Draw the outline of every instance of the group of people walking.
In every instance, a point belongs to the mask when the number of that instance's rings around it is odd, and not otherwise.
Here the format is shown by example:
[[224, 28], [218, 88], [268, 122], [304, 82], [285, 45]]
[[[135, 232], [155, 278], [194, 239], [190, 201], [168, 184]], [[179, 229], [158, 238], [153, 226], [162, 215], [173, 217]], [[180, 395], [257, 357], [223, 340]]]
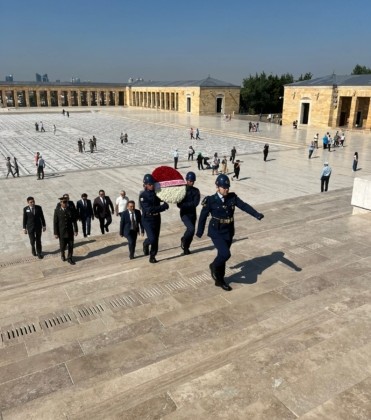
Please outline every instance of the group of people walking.
[[[155, 192], [155, 180], [151, 174], [145, 174], [143, 180], [143, 190], [139, 196], [140, 211], [135, 208], [135, 202], [127, 197], [125, 191], [121, 191], [114, 207], [110, 197], [106, 196], [104, 190], [99, 190], [99, 195], [92, 203], [87, 194], [83, 193], [75, 205], [67, 193], [60, 197], [54, 211], [53, 224], [54, 237], [59, 240], [62, 261], [68, 261], [69, 265], [76, 265], [73, 256], [74, 239], [78, 234], [78, 221], [81, 222], [84, 237], [89, 237], [91, 232], [91, 221], [98, 218], [102, 235], [109, 231], [109, 227], [112, 222], [112, 215], [116, 213], [120, 218], [119, 235], [128, 239], [129, 259], [134, 259], [138, 233], [147, 237], [143, 242], [143, 254], [149, 257], [149, 262], [153, 264], [158, 262], [156, 258], [158, 251], [161, 226], [161, 213], [169, 209], [169, 204], [161, 201]], [[201, 198], [199, 189], [194, 186], [196, 179], [196, 175], [193, 171], [186, 173], [186, 193], [184, 199], [177, 204], [185, 230], [180, 240], [182, 255], [189, 255], [192, 242], [195, 235], [199, 238], [203, 236], [207, 219], [210, 215], [208, 233], [217, 251], [217, 255], [209, 267], [215, 285], [227, 291], [232, 290], [225, 280], [225, 273], [226, 263], [231, 256], [230, 249], [235, 231], [234, 224], [234, 212], [236, 207], [260, 220], [265, 216], [241, 200], [235, 193], [229, 192], [230, 186], [229, 176], [222, 174], [218, 175], [215, 182], [216, 188], [215, 194], [205, 197], [202, 203], [202, 208], [198, 225], [196, 230], [197, 210]], [[43, 258], [41, 236], [46, 229], [45, 218], [41, 206], [35, 204], [35, 199], [30, 196], [27, 200], [27, 205], [23, 211], [23, 227], [24, 233], [29, 235], [32, 255]]]

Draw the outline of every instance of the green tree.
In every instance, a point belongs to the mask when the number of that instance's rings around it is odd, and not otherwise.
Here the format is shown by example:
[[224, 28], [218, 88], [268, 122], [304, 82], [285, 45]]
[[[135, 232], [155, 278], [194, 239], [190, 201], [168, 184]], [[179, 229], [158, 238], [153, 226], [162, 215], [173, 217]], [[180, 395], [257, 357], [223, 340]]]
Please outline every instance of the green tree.
[[311, 72], [308, 72], [303, 75], [301, 74], [298, 80], [297, 81], [311, 80], [313, 76]]
[[282, 100], [284, 92], [284, 85], [291, 83], [294, 81], [292, 74], [287, 73], [280, 76], [272, 75], [267, 76], [265, 72], [263, 72], [258, 75], [256, 72], [255, 77], [251, 75], [243, 80], [243, 86], [241, 90], [240, 107], [242, 112], [253, 114], [260, 113], [282, 113]]
[[360, 66], [362, 65], [357, 64], [354, 68], [351, 74], [353, 75], [370, 74], [371, 74], [371, 68], [369, 68], [365, 66]]

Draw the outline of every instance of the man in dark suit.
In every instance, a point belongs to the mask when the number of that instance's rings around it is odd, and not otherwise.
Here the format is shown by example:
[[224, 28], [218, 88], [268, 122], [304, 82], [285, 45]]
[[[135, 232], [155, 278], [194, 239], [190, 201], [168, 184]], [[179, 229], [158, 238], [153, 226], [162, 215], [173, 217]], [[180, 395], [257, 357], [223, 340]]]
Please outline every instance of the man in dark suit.
[[111, 200], [108, 196], [105, 196], [105, 190], [99, 190], [99, 196], [94, 200], [93, 207], [94, 216], [99, 219], [101, 232], [103, 235], [105, 232], [109, 232], [108, 226], [112, 223], [112, 214], [114, 214], [114, 208], [113, 204]]
[[[35, 205], [35, 201], [33, 197], [28, 197], [27, 200], [28, 206], [25, 207], [23, 213], [23, 230], [26, 235], [28, 233], [32, 249], [32, 255], [36, 256], [37, 255], [39, 259], [43, 258], [42, 252], [42, 248], [41, 239], [42, 232], [46, 230], [46, 226], [45, 219], [43, 213], [42, 207], [38, 205]], [[34, 248], [36, 243], [36, 249]]]
[[120, 235], [126, 237], [128, 241], [129, 251], [129, 255], [130, 259], [134, 259], [137, 236], [140, 230], [141, 235], [144, 236], [144, 228], [142, 224], [141, 217], [141, 212], [135, 209], [135, 202], [131, 200], [127, 205], [127, 209], [121, 213]]
[[82, 224], [82, 228], [84, 237], [89, 237], [91, 232], [91, 220], [94, 220], [94, 216], [93, 211], [91, 200], [87, 199], [88, 195], [84, 192], [81, 196], [81, 200], [77, 201], [77, 216], [78, 220], [80, 220]]
[[60, 243], [61, 253], [61, 257], [62, 261], [66, 261], [65, 253], [66, 247], [68, 249], [67, 261], [72, 265], [76, 265], [72, 258], [73, 254], [74, 236], [77, 236], [78, 232], [78, 228], [77, 224], [76, 213], [68, 207], [68, 200], [61, 196], [60, 201], [61, 204], [60, 207], [55, 209], [54, 214], [54, 232], [55, 238], [59, 239]]

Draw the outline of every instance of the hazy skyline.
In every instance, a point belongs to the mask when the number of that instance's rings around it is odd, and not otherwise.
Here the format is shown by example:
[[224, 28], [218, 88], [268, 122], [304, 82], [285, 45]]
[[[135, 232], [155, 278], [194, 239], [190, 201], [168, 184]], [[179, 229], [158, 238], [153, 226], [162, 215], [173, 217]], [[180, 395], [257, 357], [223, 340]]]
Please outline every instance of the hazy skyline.
[[314, 0], [310, 3], [292, 0], [253, 2], [236, 0], [232, 3], [218, 0], [210, 1], [172, 1], [166, 0], [135, 2], [112, 0], [101, 1], [67, 0], [58, 2], [42, 0], [16, 0], [6, 2], [2, 0], [0, 6], [2, 21], [0, 28], [0, 80], [5, 80], [5, 75], [14, 74], [14, 81], [35, 81], [35, 73], [48, 74], [50, 81], [60, 80], [65, 81], [78, 76], [82, 81], [103, 82], [126, 82], [130, 77], [148, 80], [168, 81], [202, 79], [209, 76], [239, 85], [248, 75], [263, 72], [277, 74], [292, 73], [295, 78], [310, 71], [315, 78], [335, 72], [339, 75], [350, 74], [356, 64], [371, 67], [371, 59], [369, 53], [371, 2], [367, 0], [357, 1], [351, 5], [344, 0]]

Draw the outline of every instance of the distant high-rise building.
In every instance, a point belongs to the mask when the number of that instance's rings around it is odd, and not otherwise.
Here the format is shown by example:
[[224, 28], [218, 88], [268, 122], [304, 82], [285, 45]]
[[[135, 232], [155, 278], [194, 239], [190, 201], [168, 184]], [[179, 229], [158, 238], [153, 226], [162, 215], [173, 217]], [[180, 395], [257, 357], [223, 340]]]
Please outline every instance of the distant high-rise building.
[[5, 77], [5, 81], [8, 82], [13, 82], [14, 80], [13, 79], [13, 75], [8, 75]]
[[48, 75], [46, 74], [40, 75], [42, 74], [36, 73], [36, 82], [49, 82]]
[[80, 78], [78, 77], [72, 77], [71, 80], [72, 83], [80, 83]]

